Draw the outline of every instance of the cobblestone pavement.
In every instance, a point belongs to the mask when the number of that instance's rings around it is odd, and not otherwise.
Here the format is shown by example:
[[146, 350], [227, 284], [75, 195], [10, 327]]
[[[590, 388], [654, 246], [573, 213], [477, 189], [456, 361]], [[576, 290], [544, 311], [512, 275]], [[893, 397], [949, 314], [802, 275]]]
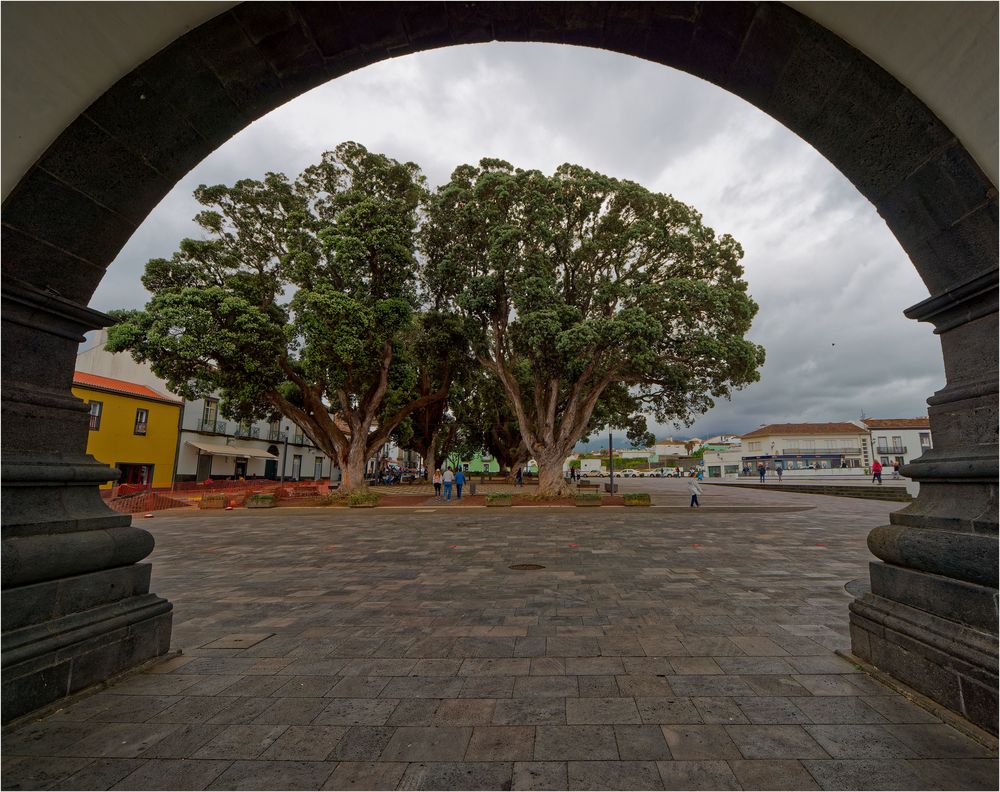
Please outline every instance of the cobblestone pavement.
[[[833, 652], [848, 647], [846, 582], [867, 574], [866, 533], [901, 504], [740, 490], [745, 505], [798, 502], [809, 511], [762, 514], [659, 509], [438, 509], [400, 510], [302, 509], [163, 514], [142, 523], [156, 534], [152, 588], [174, 603], [174, 646], [184, 653], [4, 735], [2, 782], [9, 789], [996, 789], [996, 755], [864, 674]], [[544, 565], [537, 571], [513, 571], [519, 563]]]

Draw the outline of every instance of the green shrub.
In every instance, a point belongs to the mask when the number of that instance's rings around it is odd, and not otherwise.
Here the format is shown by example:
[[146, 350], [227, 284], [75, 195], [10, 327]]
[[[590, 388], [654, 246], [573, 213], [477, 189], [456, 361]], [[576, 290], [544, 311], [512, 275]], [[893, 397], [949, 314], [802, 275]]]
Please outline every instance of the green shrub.
[[651, 498], [649, 494], [645, 493], [626, 493], [624, 496], [624, 506], [641, 507], [647, 507], [651, 506]]
[[367, 491], [358, 491], [350, 494], [347, 498], [348, 507], [374, 507], [378, 502], [379, 498], [377, 494]]
[[512, 494], [508, 493], [491, 493], [486, 495], [486, 505], [489, 507], [503, 507], [512, 505]]
[[578, 493], [575, 498], [576, 506], [586, 507], [599, 506], [601, 505], [602, 501], [601, 495], [597, 493]]

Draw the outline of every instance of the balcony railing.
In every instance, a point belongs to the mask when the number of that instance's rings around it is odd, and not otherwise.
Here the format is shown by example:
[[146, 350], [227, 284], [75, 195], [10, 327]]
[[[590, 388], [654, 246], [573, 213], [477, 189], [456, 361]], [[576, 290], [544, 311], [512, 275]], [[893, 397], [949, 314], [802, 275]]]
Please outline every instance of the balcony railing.
[[853, 447], [851, 448], [784, 448], [781, 453], [784, 455], [823, 455], [834, 456], [861, 455], [861, 447]]
[[878, 445], [876, 451], [880, 454], [905, 454], [908, 449], [904, 446], [888, 446]]
[[260, 435], [260, 431], [259, 427], [253, 426], [238, 426], [236, 432], [236, 437], [253, 438], [259, 438]]
[[222, 434], [227, 434], [227, 425], [225, 421], [211, 420], [203, 420], [200, 425], [200, 431]]
[[305, 436], [299, 433], [294, 434], [291, 442], [295, 444], [305, 444], [307, 440]]
[[279, 430], [271, 429], [268, 432], [267, 439], [270, 441], [276, 441], [280, 442], [285, 440], [287, 438], [287, 434]]

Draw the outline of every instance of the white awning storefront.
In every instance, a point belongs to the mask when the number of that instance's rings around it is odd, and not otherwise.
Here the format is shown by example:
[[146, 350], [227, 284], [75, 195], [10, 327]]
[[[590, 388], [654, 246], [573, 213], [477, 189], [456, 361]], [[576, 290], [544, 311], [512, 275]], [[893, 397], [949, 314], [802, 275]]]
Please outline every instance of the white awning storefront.
[[278, 456], [261, 449], [252, 447], [245, 446], [186, 441], [186, 445], [192, 446], [209, 455], [214, 455], [236, 457], [259, 458], [277, 460]]

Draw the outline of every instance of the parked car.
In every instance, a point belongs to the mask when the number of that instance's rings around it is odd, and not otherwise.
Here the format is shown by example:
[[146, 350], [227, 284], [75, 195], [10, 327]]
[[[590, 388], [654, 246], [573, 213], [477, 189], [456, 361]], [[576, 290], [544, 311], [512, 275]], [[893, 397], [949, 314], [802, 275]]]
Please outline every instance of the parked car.
[[639, 472], [634, 469], [624, 469], [615, 474], [621, 477], [639, 477]]
[[602, 477], [606, 475], [603, 471], [595, 470], [589, 470], [584, 473], [584, 476], [589, 478]]

